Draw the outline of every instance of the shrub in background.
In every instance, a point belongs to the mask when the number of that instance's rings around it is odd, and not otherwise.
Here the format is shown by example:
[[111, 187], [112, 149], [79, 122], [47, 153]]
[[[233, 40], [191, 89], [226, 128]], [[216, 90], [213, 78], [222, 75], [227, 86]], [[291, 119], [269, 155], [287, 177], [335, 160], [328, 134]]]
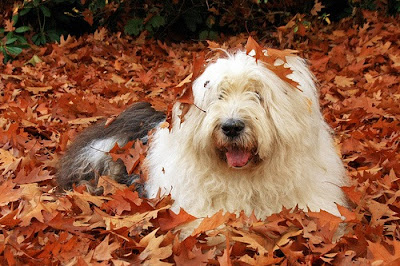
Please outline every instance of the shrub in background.
[[[28, 47], [28, 41], [40, 46], [48, 42], [59, 41], [61, 35], [74, 35], [78, 36], [89, 32], [93, 32], [100, 26], [106, 27], [111, 31], [121, 31], [128, 35], [137, 36], [144, 32], [153, 37], [175, 41], [191, 39], [201, 40], [210, 39], [217, 39], [220, 33], [233, 34], [256, 31], [262, 36], [266, 36], [266, 30], [269, 26], [274, 29], [289, 22], [294, 26], [289, 28], [296, 34], [304, 35], [306, 29], [311, 27], [311, 17], [318, 18], [327, 23], [348, 16], [354, 16], [356, 10], [364, 9], [379, 10], [396, 16], [400, 11], [400, 0], [340, 0], [336, 1], [326, 0], [250, 0], [246, 1], [240, 0], [227, 1], [223, 0], [165, 0], [161, 1], [151, 0], [27, 0], [21, 1], [3, 0], [3, 8], [0, 13], [0, 21], [4, 21], [0, 28], [0, 52], [3, 53], [5, 62], [20, 54], [24, 48]], [[322, 10], [314, 11], [317, 5], [325, 6]]]

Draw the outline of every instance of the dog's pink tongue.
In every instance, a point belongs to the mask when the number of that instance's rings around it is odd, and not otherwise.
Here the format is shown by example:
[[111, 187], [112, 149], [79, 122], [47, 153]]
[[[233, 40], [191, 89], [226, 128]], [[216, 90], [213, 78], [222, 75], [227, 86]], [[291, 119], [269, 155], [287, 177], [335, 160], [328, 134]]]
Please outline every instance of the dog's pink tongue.
[[229, 166], [234, 167], [241, 167], [245, 166], [248, 162], [251, 155], [251, 153], [247, 151], [239, 150], [231, 149], [233, 150], [228, 150], [226, 153], [227, 162]]

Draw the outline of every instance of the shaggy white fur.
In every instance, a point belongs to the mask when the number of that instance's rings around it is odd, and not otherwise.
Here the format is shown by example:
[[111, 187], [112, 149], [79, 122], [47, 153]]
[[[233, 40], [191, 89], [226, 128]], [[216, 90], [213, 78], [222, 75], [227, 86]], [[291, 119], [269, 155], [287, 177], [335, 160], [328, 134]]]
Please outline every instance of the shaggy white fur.
[[[193, 89], [195, 104], [185, 116], [183, 124], [178, 117], [181, 113], [179, 104], [175, 105], [173, 111], [173, 126], [171, 131], [165, 128], [158, 128], [153, 137], [146, 163], [149, 169], [149, 179], [145, 186], [150, 197], [155, 197], [160, 187], [163, 194], [170, 193], [175, 201], [173, 208], [177, 211], [181, 207], [194, 216], [201, 217], [209, 216], [220, 210], [235, 212], [242, 210], [249, 216], [253, 211], [257, 217], [262, 218], [281, 210], [283, 206], [290, 209], [298, 205], [301, 209], [316, 211], [322, 209], [340, 217], [336, 203], [346, 206], [346, 200], [340, 187], [347, 184], [342, 163], [334, 148], [330, 129], [324, 121], [319, 108], [318, 96], [313, 78], [303, 59], [295, 56], [286, 56], [287, 65], [294, 71], [289, 77], [298, 82], [300, 90], [294, 88], [282, 80], [261, 62], [243, 52], [237, 52], [210, 64], [205, 71], [193, 84]], [[282, 59], [275, 64], [283, 64]]]

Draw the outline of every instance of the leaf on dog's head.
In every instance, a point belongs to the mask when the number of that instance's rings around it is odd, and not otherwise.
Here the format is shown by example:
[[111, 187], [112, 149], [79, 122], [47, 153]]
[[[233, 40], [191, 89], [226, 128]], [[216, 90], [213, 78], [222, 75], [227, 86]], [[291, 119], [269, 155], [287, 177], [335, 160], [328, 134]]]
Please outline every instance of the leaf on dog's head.
[[280, 50], [271, 48], [267, 48], [265, 49], [266, 53], [264, 51], [264, 55], [271, 57], [275, 59], [281, 59], [285, 61], [286, 61], [286, 56], [296, 56], [296, 55], [298, 52], [298, 50], [294, 50], [290, 49]]
[[250, 35], [245, 46], [246, 51], [246, 55], [247, 54], [256, 58], [256, 60], [260, 60], [264, 61], [263, 59], [264, 55], [263, 53], [263, 49]]
[[295, 88], [300, 91], [303, 91], [298, 87], [299, 83], [295, 81], [288, 77], [288, 75], [293, 73], [293, 71], [289, 68], [284, 67], [284, 65], [279, 65], [277, 66], [271, 65], [267, 67], [276, 74], [279, 78], [288, 83]]
[[295, 50], [280, 50], [269, 48], [264, 49], [250, 36], [245, 47], [246, 49], [246, 53], [256, 59], [266, 63], [266, 67], [275, 73], [279, 78], [288, 83], [292, 86], [301, 91], [298, 87], [298, 82], [294, 81], [286, 76], [294, 72], [290, 68], [286, 68], [283, 64], [275, 65], [276, 60], [279, 59], [286, 63], [286, 56], [294, 56], [297, 51]]

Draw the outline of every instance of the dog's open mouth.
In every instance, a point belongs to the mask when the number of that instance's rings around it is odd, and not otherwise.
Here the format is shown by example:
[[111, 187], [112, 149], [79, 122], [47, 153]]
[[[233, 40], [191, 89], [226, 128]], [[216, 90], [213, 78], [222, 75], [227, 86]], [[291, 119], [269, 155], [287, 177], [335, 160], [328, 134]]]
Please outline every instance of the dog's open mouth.
[[229, 148], [226, 152], [225, 154], [227, 162], [230, 167], [234, 167], [239, 168], [245, 166], [250, 160], [252, 156], [252, 153], [249, 151], [244, 150], [235, 148]]
[[255, 157], [254, 152], [242, 148], [234, 147], [227, 147], [229, 148], [224, 148], [221, 150], [219, 150], [221, 157], [222, 158], [226, 161], [229, 167], [236, 168], [241, 168], [247, 165]]

